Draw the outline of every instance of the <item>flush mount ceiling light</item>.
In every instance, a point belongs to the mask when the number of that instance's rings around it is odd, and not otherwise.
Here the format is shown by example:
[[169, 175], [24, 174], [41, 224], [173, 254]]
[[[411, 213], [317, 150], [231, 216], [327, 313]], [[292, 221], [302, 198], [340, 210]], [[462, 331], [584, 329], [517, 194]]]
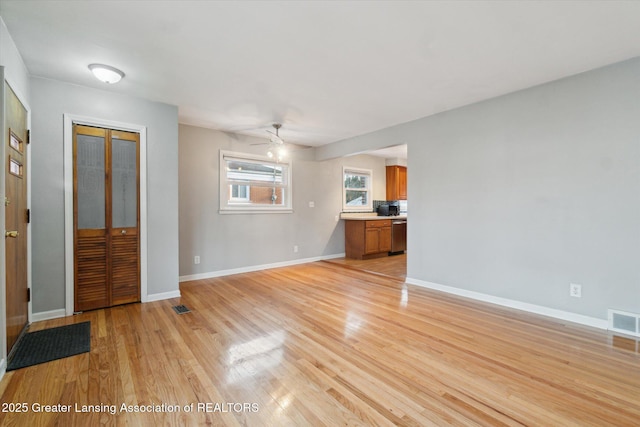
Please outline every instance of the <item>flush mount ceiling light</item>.
[[101, 64], [90, 64], [88, 67], [92, 72], [96, 78], [105, 83], [112, 84], [116, 83], [122, 79], [125, 74], [120, 70], [116, 68], [107, 65]]

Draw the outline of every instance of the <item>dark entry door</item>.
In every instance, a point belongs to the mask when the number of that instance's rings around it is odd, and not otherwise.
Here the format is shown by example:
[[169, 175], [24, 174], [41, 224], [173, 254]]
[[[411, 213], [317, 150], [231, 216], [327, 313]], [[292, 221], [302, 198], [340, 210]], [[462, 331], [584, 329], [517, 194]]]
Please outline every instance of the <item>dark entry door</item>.
[[27, 121], [27, 111], [7, 83], [5, 87], [6, 127], [4, 128], [7, 144], [5, 148], [5, 197], [4, 204], [6, 216], [5, 220], [6, 296], [6, 317], [7, 349], [9, 353], [28, 323], [28, 306], [27, 247], [28, 243], [27, 234], [28, 215], [27, 198], [27, 157], [26, 153], [28, 140]]

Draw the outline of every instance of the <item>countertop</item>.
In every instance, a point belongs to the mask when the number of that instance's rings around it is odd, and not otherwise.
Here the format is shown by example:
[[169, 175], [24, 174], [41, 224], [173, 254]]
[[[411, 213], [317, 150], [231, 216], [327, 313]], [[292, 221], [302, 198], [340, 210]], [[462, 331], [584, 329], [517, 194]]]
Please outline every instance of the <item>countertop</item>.
[[394, 216], [379, 216], [375, 213], [341, 213], [340, 219], [347, 220], [357, 220], [361, 221], [372, 220], [402, 220], [400, 219], [406, 220], [407, 216], [406, 214]]

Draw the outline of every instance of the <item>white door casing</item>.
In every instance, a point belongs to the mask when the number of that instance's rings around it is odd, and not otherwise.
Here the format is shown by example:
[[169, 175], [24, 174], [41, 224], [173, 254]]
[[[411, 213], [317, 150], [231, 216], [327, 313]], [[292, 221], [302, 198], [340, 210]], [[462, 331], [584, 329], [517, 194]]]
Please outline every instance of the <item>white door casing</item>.
[[64, 197], [65, 269], [65, 312], [67, 316], [72, 315], [74, 310], [74, 254], [73, 235], [74, 231], [73, 200], [73, 124], [78, 124], [140, 133], [140, 283], [141, 301], [145, 303], [148, 299], [147, 294], [147, 207], [147, 147], [146, 126], [70, 114], [64, 114]]

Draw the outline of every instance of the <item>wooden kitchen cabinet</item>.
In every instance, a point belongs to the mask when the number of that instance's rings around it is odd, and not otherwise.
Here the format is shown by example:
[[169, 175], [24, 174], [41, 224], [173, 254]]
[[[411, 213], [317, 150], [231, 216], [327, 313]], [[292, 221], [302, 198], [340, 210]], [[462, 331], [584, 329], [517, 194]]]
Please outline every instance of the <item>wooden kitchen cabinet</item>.
[[347, 220], [345, 226], [345, 253], [347, 258], [363, 259], [383, 256], [387, 256], [391, 248], [391, 220], [387, 219], [383, 220]]
[[407, 200], [407, 168], [404, 166], [395, 165], [386, 167], [386, 200]]

